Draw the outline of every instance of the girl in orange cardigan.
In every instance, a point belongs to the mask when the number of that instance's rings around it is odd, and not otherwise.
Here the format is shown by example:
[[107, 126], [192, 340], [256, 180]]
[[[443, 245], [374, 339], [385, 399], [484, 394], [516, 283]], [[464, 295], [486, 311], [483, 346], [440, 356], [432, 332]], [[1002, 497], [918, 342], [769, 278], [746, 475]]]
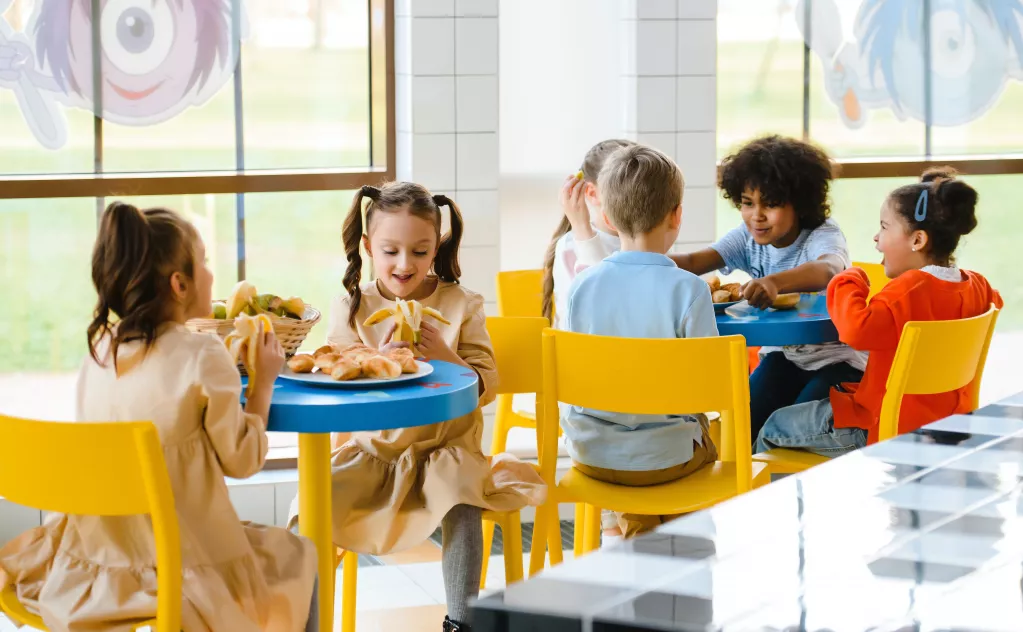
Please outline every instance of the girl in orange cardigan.
[[[1000, 308], [1003, 300], [981, 274], [956, 268], [953, 255], [961, 237], [976, 228], [977, 191], [956, 178], [954, 171], [948, 168], [925, 171], [920, 183], [903, 186], [892, 192], [881, 207], [880, 230], [874, 238], [891, 282], [868, 303], [869, 282], [866, 274], [856, 267], [836, 275], [828, 286], [827, 305], [841, 341], [870, 355], [862, 381], [833, 388], [828, 399], [791, 406], [774, 412], [762, 429], [756, 442], [755, 453], [778, 447], [804, 449], [826, 456], [836, 456], [876, 441], [879, 415], [888, 377], [904, 325], [909, 321], [949, 320], [973, 317], [985, 313], [992, 304]], [[970, 411], [970, 393], [980, 385], [972, 384], [957, 391], [935, 395], [906, 396], [901, 407], [899, 433], [910, 432], [948, 415]]]

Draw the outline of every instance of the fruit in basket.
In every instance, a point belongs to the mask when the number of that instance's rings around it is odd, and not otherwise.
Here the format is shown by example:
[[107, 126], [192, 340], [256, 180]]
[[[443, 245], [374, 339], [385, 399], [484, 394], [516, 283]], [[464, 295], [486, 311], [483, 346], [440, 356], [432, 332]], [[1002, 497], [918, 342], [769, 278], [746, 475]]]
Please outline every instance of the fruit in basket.
[[255, 297], [254, 302], [254, 306], [258, 309], [259, 313], [267, 312], [271, 312], [276, 314], [281, 307], [282, 301], [280, 298], [272, 294], [260, 294]]
[[233, 319], [247, 310], [251, 306], [252, 302], [257, 296], [257, 289], [250, 283], [244, 280], [237, 283], [226, 303], [226, 318]]
[[294, 318], [303, 319], [306, 308], [306, 303], [300, 298], [296, 297], [292, 297], [282, 301], [280, 307], [282, 313], [277, 314], [283, 316], [290, 316]]
[[261, 336], [266, 332], [274, 330], [272, 323], [267, 315], [250, 316], [243, 313], [234, 319], [234, 331], [225, 338], [224, 342], [228, 350], [236, 362], [241, 361], [246, 370], [249, 377], [249, 385], [246, 391], [246, 397], [250, 394], [256, 375], [256, 360]]
[[363, 324], [367, 327], [375, 325], [392, 317], [397, 325], [391, 342], [406, 342], [412, 345], [418, 344], [421, 339], [421, 324], [424, 316], [428, 316], [445, 325], [451, 324], [441, 313], [432, 308], [424, 307], [417, 301], [405, 301], [398, 298], [394, 307], [381, 309], [370, 316]]
[[222, 301], [212, 302], [212, 311], [209, 317], [213, 319], [226, 320], [227, 316], [227, 306], [225, 302]]

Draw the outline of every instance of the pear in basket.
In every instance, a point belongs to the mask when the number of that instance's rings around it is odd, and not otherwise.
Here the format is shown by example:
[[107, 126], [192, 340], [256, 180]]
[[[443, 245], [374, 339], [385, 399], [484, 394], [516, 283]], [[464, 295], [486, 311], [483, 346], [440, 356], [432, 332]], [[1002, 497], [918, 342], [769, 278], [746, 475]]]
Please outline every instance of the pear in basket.
[[265, 332], [274, 330], [272, 323], [267, 315], [248, 316], [247, 314], [239, 314], [234, 321], [234, 331], [226, 337], [224, 341], [227, 348], [236, 363], [240, 360], [245, 368], [249, 378], [248, 388], [246, 390], [246, 398], [250, 395], [255, 382], [256, 372], [256, 362], [260, 339]]
[[398, 299], [393, 308], [384, 308], [371, 315], [363, 324], [367, 327], [375, 325], [392, 317], [397, 325], [391, 342], [407, 342], [413, 347], [421, 341], [421, 324], [424, 316], [428, 316], [445, 325], [451, 324], [441, 313], [432, 308], [422, 306], [418, 301], [406, 301]]

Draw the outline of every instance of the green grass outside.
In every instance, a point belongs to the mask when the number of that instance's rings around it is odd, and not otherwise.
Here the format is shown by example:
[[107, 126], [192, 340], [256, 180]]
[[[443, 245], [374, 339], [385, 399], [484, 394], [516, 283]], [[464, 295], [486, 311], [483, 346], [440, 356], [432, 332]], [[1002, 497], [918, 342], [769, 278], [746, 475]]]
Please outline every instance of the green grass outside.
[[[74, 371], [85, 352], [85, 331], [95, 298], [90, 279], [90, 256], [95, 233], [95, 203], [93, 199], [0, 201], [0, 288], [5, 299], [0, 310], [0, 371]], [[249, 51], [244, 55], [246, 158], [249, 168], [323, 167], [366, 164], [366, 67], [364, 55], [342, 51]], [[301, 296], [325, 312], [339, 290], [344, 262], [338, 233], [352, 196], [346, 192], [261, 194], [245, 195], [248, 276], [262, 291]], [[726, 45], [719, 50], [718, 131], [721, 151], [755, 134], [771, 131], [799, 135], [801, 128], [801, 46], [781, 44], [762, 82], [757, 80], [766, 45]], [[232, 98], [229, 86], [204, 107], [190, 110], [171, 122], [148, 128], [106, 127], [108, 170], [234, 169]], [[1023, 274], [1013, 253], [1021, 227], [1015, 194], [1023, 176], [988, 176], [969, 179], [981, 191], [980, 228], [963, 244], [962, 265], [982, 272], [1003, 292], [1008, 308], [999, 321], [1002, 331], [1023, 328]], [[91, 118], [84, 112], [69, 112], [70, 146], [56, 153], [35, 147], [8, 92], [0, 91], [0, 124], [5, 138], [0, 155], [0, 173], [82, 172], [92, 170]], [[872, 113], [871, 122], [862, 131], [845, 130], [821, 91], [814, 89], [812, 127], [819, 140], [838, 156], [900, 154], [922, 150], [922, 125], [897, 122], [891, 114]], [[216, 276], [215, 295], [224, 297], [235, 281], [235, 195], [133, 199], [143, 205], [166, 205], [189, 213], [205, 233]], [[834, 215], [845, 231], [855, 260], [878, 260], [871, 238], [876, 228], [879, 205], [888, 191], [907, 180], [841, 180], [834, 187]], [[1023, 143], [1023, 130], [1012, 113], [1023, 107], [1023, 85], [1011, 85], [996, 108], [965, 130], [950, 130], [969, 151], [1016, 151]], [[719, 233], [739, 222], [737, 212], [718, 202]]]

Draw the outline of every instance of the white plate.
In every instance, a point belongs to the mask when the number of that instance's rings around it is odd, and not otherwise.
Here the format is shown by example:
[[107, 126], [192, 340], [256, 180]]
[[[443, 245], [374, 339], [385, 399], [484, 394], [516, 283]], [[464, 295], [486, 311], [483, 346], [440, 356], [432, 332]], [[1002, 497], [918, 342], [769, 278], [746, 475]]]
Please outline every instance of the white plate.
[[335, 380], [328, 375], [318, 371], [311, 373], [297, 373], [286, 366], [280, 375], [284, 379], [317, 387], [358, 389], [374, 387], [383, 387], [407, 383], [418, 380], [433, 373], [433, 366], [424, 362], [416, 361], [419, 369], [416, 373], [403, 374], [395, 378], [385, 379], [360, 378], [355, 380], [341, 381]]

